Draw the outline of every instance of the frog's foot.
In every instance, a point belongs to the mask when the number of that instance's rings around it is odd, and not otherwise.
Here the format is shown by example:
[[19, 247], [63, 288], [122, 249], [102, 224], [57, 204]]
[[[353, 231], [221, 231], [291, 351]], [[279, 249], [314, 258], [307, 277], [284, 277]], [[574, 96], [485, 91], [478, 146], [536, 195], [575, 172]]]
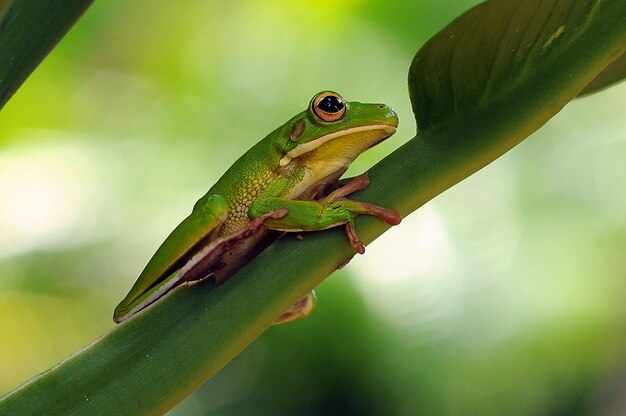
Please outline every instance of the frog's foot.
[[216, 239], [212, 241], [195, 254], [180, 270], [180, 275], [179, 280], [189, 282], [200, 280], [207, 277], [207, 271], [219, 264], [221, 256], [228, 250], [238, 243], [259, 233], [262, 229], [264, 221], [271, 219], [278, 219], [284, 217], [289, 211], [285, 208], [281, 208], [265, 214], [248, 222], [246, 227], [236, 232]]
[[366, 251], [363, 244], [360, 240], [357, 234], [354, 219], [354, 214], [362, 214], [374, 216], [382, 220], [390, 225], [396, 225], [400, 223], [402, 218], [397, 211], [360, 201], [342, 199], [330, 203], [345, 210], [347, 218], [345, 222], [345, 231], [351, 245], [357, 253], [362, 254]]
[[309, 293], [302, 298], [295, 304], [286, 311], [278, 318], [271, 324], [275, 325], [281, 324], [304, 318], [308, 316], [313, 313], [316, 308], [317, 303], [315, 294], [314, 290]]
[[350, 221], [345, 224], [345, 231], [350, 243], [354, 249], [358, 254], [365, 254], [365, 246], [360, 240], [356, 232], [356, 227], [355, 229], [354, 221]]
[[349, 201], [358, 205], [358, 209], [353, 209], [352, 212], [359, 214], [363, 214], [367, 215], [374, 216], [381, 219], [386, 223], [390, 225], [397, 225], [401, 223], [402, 218], [401, 214], [396, 211], [392, 209], [386, 208], [365, 202], [357, 201]]

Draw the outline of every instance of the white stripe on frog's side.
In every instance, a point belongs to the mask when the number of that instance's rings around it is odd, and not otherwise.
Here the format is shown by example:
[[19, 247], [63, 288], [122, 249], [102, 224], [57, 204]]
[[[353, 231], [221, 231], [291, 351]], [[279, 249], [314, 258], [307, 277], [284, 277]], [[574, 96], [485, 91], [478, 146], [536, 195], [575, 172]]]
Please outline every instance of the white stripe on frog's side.
[[179, 269], [165, 279], [156, 290], [126, 313], [120, 316], [115, 317], [116, 324], [122, 322], [153, 303], [158, 300], [175, 287], [183, 283], [192, 284], [202, 279], [195, 279], [191, 281], [185, 280], [189, 271], [220, 245], [228, 241], [231, 236], [225, 236], [212, 241], [191, 257], [192, 258]]
[[[173, 289], [180, 281], [180, 277], [171, 277], [173, 278], [166, 279], [160, 284], [163, 285], [155, 291], [148, 297], [127, 312], [123, 314], [118, 316], [114, 316], [114, 320], [116, 323], [120, 323], [126, 320], [148, 306], [153, 303], [160, 298], [166, 293]], [[174, 271], [180, 276], [180, 270]]]

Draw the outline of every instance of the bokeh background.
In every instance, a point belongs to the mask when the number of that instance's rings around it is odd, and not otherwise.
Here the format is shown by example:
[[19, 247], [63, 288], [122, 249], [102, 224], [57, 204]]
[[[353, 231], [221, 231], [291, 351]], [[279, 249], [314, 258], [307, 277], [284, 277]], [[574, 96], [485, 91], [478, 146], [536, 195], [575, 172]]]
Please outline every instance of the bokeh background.
[[[42, 371], [112, 328], [111, 314], [157, 246], [223, 172], [245, 150], [306, 106], [314, 92], [332, 88], [351, 100], [385, 102], [397, 109], [402, 123], [397, 135], [357, 160], [349, 173], [360, 173], [415, 134], [406, 88], [406, 73], [412, 56], [429, 37], [478, 1], [393, 1], [351, 0], [284, 1], [98, 0], [0, 113], [0, 395]], [[270, 329], [232, 363], [168, 415], [626, 415], [626, 84], [572, 103], [531, 138], [500, 159], [432, 201], [368, 247], [368, 251], [318, 287], [319, 309], [310, 319]]]

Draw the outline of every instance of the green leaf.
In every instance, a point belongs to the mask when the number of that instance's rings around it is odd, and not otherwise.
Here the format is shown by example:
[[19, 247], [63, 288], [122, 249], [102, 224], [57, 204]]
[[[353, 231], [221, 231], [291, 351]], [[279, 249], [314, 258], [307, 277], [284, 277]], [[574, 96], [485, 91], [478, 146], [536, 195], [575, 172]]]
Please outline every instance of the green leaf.
[[9, 1], [0, 0], [0, 17], [3, 10], [8, 10], [4, 19], [0, 24], [0, 110], [23, 82], [82, 14], [93, 0], [70, 0], [60, 1], [38, 0], [14, 0], [9, 9]]
[[[624, 1], [573, 0], [569, 1], [509, 1], [503, 0], [484, 3], [460, 17], [425, 45], [413, 60], [409, 76], [410, 94], [419, 130], [427, 130], [450, 121], [469, 120], [476, 114], [492, 115], [491, 109], [495, 110], [502, 104], [517, 103], [521, 104], [528, 100], [528, 94], [547, 96], [549, 101], [556, 101], [558, 96], [569, 97], [574, 89], [582, 90], [589, 75], [596, 76], [613, 60], [621, 55], [619, 28], [626, 24], [618, 19], [623, 16], [626, 5]], [[616, 47], [586, 47], [596, 43], [600, 37], [609, 42], [617, 40]], [[527, 112], [537, 113], [538, 106], [528, 106]], [[605, 25], [617, 25], [619, 30], [613, 30]], [[578, 82], [570, 82], [570, 77], [577, 77]], [[528, 114], [522, 113], [518, 117], [523, 118]], [[561, 89], [567, 85], [568, 90]]]
[[623, 54], [607, 67], [599, 74], [580, 92], [579, 97], [586, 96], [607, 88], [622, 81], [626, 78], [626, 54]]
[[[371, 185], [357, 197], [409, 213], [465, 177], [487, 165], [536, 130], [571, 100], [614, 59], [626, 51], [626, 3], [622, 0], [589, 1], [531, 0], [520, 2], [495, 0], [479, 6], [458, 19], [428, 42], [415, 58], [410, 70], [409, 87], [419, 129], [417, 136], [370, 170]], [[222, 286], [215, 288], [206, 282], [183, 288], [112, 331], [57, 366], [14, 391], [0, 401], [0, 415], [159, 415], [171, 408], [223, 367], [266, 329], [275, 317], [323, 280], [354, 254], [340, 229], [306, 235], [303, 241], [290, 237], [281, 239]], [[364, 241], [369, 242], [386, 230], [387, 226], [370, 217], [358, 217], [357, 226]]]
[[[480, 5], [458, 18], [424, 45], [413, 60], [409, 73], [409, 91], [418, 129], [418, 138], [407, 145], [403, 152], [419, 158], [419, 163], [408, 172], [419, 172], [411, 178], [420, 190], [402, 202], [407, 210], [422, 204], [444, 190], [485, 166], [509, 150], [544, 124], [570, 101], [593, 79], [626, 50], [626, 2], [619, 0], [604, 1], [596, 0], [556, 1], [528, 0], [520, 2], [493, 0]], [[432, 177], [429, 181], [421, 175]]]

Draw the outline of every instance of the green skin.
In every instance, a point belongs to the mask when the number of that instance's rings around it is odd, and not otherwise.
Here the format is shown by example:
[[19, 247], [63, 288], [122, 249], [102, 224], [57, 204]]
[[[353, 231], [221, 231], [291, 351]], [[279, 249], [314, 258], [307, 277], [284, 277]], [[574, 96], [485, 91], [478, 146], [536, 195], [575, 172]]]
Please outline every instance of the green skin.
[[[191, 214], [178, 225], [157, 250], [128, 294], [115, 309], [114, 316], [115, 323], [123, 321], [162, 297], [178, 286], [213, 276], [219, 285], [265, 248], [283, 232], [317, 231], [345, 224], [347, 237], [356, 251], [363, 254], [364, 249], [354, 229], [354, 215], [359, 214], [375, 215], [390, 224], [400, 223], [400, 215], [394, 211], [363, 202], [346, 199], [345, 195], [367, 186], [367, 177], [362, 175], [350, 180], [339, 181], [340, 177], [359, 154], [395, 133], [398, 122], [396, 113], [387, 105], [344, 102], [345, 112], [338, 121], [325, 121], [314, 108], [315, 98], [323, 94], [337, 94], [325, 91], [314, 97], [308, 108], [268, 135], [237, 160], [208, 192], [195, 205]], [[279, 318], [278, 323], [300, 318], [311, 313], [315, 306], [314, 295], [310, 294]]]

